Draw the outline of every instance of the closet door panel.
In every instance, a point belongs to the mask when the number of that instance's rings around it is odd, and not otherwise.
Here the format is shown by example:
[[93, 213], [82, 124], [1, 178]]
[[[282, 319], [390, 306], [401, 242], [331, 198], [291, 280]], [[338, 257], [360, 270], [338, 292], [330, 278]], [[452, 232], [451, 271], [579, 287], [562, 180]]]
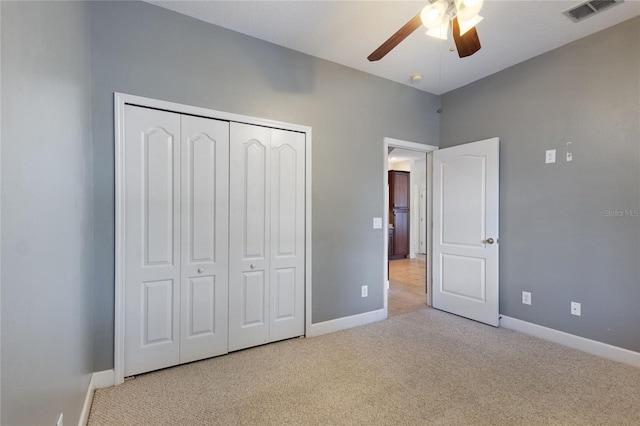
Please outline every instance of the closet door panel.
[[229, 282], [229, 351], [236, 350], [269, 342], [269, 274], [268, 270], [269, 252], [270, 211], [269, 207], [271, 175], [268, 171], [270, 160], [270, 129], [262, 127], [236, 123], [230, 123], [230, 199]]
[[179, 360], [179, 345], [180, 219], [180, 117], [176, 114], [133, 106], [125, 106], [125, 214], [126, 225], [125, 250], [127, 257], [125, 269], [125, 377], [177, 364]]
[[273, 129], [271, 135], [271, 186], [270, 213], [271, 217], [270, 262], [270, 281], [271, 285], [270, 304], [270, 341], [274, 341], [304, 335], [304, 279], [305, 217], [305, 135], [301, 133]]
[[146, 346], [160, 343], [171, 342], [173, 335], [173, 300], [174, 284], [173, 280], [163, 280], [161, 281], [148, 281], [143, 283], [142, 311], [143, 325], [143, 345]]
[[243, 259], [266, 259], [267, 224], [264, 219], [267, 214], [268, 187], [266, 183], [267, 157], [268, 147], [258, 140], [254, 139], [246, 142], [242, 153], [244, 174], [241, 178], [244, 182], [243, 187], [244, 197], [242, 204], [243, 210], [237, 212], [244, 216], [243, 237]]
[[181, 116], [182, 130], [181, 158], [182, 164], [181, 232], [182, 238], [181, 311], [180, 363], [189, 362], [226, 353], [228, 349], [228, 250], [228, 172], [229, 122], [190, 116]]
[[[296, 318], [296, 268], [278, 268], [273, 270], [272, 281], [272, 287], [275, 291], [273, 296], [271, 305], [274, 310], [272, 317], [272, 321], [276, 323]], [[273, 341], [277, 335], [275, 332], [277, 327], [272, 327]]]
[[[184, 324], [184, 332], [181, 336], [187, 345], [197, 339], [204, 339], [216, 335], [216, 329], [219, 325], [220, 321], [216, 321], [216, 312], [219, 311], [216, 307], [216, 285], [214, 276], [204, 276], [189, 279], [187, 285], [182, 286], [187, 290], [186, 299], [183, 294], [182, 300], [187, 303], [184, 310], [187, 314]], [[181, 347], [181, 362], [190, 362], [183, 359], [187, 357], [187, 351]], [[211, 356], [216, 354], [212, 347], [211, 351], [204, 352], [203, 356]]]
[[242, 314], [241, 327], [263, 326], [266, 322], [265, 308], [267, 307], [265, 303], [265, 283], [266, 283], [264, 271], [253, 271], [242, 273], [243, 280], [241, 289], [242, 293], [241, 297], [242, 303], [241, 310]]

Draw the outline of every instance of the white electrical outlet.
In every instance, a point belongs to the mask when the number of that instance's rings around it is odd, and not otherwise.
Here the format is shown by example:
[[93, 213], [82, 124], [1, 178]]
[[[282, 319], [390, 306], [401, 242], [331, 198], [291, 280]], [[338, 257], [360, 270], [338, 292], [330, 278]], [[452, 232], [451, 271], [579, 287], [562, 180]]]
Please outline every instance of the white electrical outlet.
[[581, 304], [577, 302], [571, 302], [571, 313], [572, 315], [581, 316]]
[[556, 161], [556, 151], [555, 149], [553, 150], [548, 150], [546, 151], [545, 162], [548, 163], [555, 163]]
[[532, 293], [523, 291], [522, 294], [522, 303], [527, 305], [531, 305], [531, 294]]
[[367, 285], [363, 285], [361, 288], [361, 297], [368, 297], [368, 287]]
[[382, 227], [382, 218], [376, 217], [374, 217], [373, 220], [373, 228], [376, 229], [381, 229]]
[[56, 422], [56, 426], [63, 426], [63, 413], [60, 413], [60, 414], [57, 421]]

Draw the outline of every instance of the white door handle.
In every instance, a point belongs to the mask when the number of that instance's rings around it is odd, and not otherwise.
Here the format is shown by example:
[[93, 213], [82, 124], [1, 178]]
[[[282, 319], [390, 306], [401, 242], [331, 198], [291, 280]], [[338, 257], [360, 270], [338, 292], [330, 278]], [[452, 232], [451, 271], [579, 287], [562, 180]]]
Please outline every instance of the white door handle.
[[204, 268], [201, 267], [197, 269], [197, 272], [200, 273], [204, 272]]
[[250, 267], [251, 269], [255, 269], [256, 265], [255, 264], [251, 264]]

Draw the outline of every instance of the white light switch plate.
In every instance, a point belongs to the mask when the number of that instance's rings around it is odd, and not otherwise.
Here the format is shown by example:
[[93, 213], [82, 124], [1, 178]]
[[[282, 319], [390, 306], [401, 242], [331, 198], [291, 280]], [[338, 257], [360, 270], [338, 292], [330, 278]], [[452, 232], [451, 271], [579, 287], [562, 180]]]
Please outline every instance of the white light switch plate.
[[373, 228], [376, 229], [381, 229], [382, 227], [382, 218], [376, 217], [374, 217], [373, 220]]
[[545, 159], [545, 163], [555, 163], [556, 161], [556, 151], [555, 149], [553, 150], [547, 150], [546, 153]]
[[571, 313], [572, 315], [581, 316], [581, 304], [577, 302], [571, 302]]

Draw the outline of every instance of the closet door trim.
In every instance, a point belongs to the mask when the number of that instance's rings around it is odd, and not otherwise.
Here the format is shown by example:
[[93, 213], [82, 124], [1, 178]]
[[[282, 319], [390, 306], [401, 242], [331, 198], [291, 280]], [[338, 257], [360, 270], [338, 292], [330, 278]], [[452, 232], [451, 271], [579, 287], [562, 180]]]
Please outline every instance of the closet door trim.
[[125, 148], [125, 105], [133, 105], [189, 115], [293, 131], [305, 134], [305, 323], [305, 337], [311, 328], [312, 309], [311, 296], [312, 256], [311, 207], [311, 173], [312, 131], [311, 127], [213, 110], [133, 95], [115, 92], [114, 97], [115, 170], [115, 296], [114, 319], [114, 383], [118, 385], [124, 382], [124, 339], [125, 335], [124, 322], [124, 292], [126, 255], [124, 246], [126, 225], [125, 220]]

